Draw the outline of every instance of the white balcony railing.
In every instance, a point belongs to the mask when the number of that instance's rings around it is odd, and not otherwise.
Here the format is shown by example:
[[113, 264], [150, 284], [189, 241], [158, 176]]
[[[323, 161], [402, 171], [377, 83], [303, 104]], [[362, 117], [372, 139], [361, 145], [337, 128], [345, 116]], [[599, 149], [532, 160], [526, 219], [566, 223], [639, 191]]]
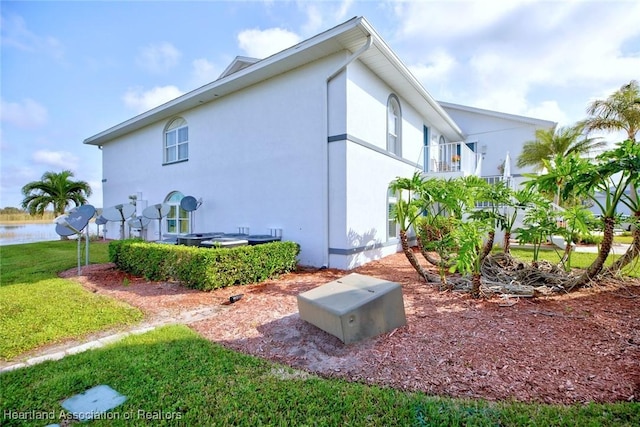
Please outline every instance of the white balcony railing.
[[442, 144], [432, 145], [429, 149], [429, 158], [428, 165], [425, 169], [425, 172], [441, 173], [450, 172], [461, 172], [465, 175], [470, 175], [474, 173], [478, 160], [479, 155], [472, 151], [465, 143], [446, 143]]

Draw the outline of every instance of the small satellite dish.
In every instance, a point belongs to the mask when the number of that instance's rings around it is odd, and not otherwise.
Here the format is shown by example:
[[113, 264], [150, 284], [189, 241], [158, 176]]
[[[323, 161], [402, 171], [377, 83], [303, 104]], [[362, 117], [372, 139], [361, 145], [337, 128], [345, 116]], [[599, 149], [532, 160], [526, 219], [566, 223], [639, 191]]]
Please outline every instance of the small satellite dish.
[[133, 215], [135, 211], [135, 206], [131, 204], [120, 204], [104, 209], [101, 216], [109, 221], [120, 221], [121, 225], [120, 230], [120, 239], [124, 239], [125, 235], [125, 221]]
[[[100, 215], [96, 218], [95, 223], [97, 227], [97, 234], [99, 237], [100, 233], [100, 226], [103, 225], [104, 225], [109, 221], [101, 215]], [[106, 239], [105, 233], [103, 229], [103, 239]]]
[[137, 217], [129, 219], [127, 222], [130, 227], [134, 229], [143, 229], [147, 227], [151, 220], [149, 218], [141, 216], [137, 216]]
[[170, 210], [170, 206], [166, 203], [156, 204], [148, 207], [144, 209], [142, 213], [145, 218], [152, 219], [158, 219], [159, 240], [162, 241], [162, 218], [168, 214]]
[[148, 207], [143, 210], [143, 216], [150, 219], [160, 219], [164, 217], [169, 213], [170, 207], [167, 203], [163, 203], [161, 204], [156, 204]]
[[198, 207], [198, 203], [194, 196], [186, 196], [181, 200], [180, 205], [181, 208], [186, 211], [189, 212], [196, 210]]
[[139, 237], [146, 240], [145, 235], [145, 230], [150, 222], [150, 219], [142, 216], [138, 216], [128, 220], [127, 222], [130, 228], [139, 232]]
[[135, 206], [131, 204], [120, 204], [104, 209], [104, 210], [101, 216], [110, 221], [124, 221], [129, 218], [134, 214], [135, 210]]
[[[73, 209], [68, 215], [65, 215], [58, 216], [54, 221], [56, 225], [55, 231], [61, 236], [67, 237], [76, 234], [78, 235], [78, 276], [81, 272], [81, 266], [80, 244], [82, 231], [86, 228], [91, 218], [95, 215], [96, 211], [92, 205], [83, 205]], [[87, 228], [86, 241], [86, 266], [89, 262], [89, 241], [88, 230]]]
[[75, 209], [67, 216], [60, 216], [55, 219], [57, 233], [62, 236], [69, 236], [75, 234], [81, 234], [82, 230], [86, 227], [89, 221], [95, 214], [95, 208], [91, 205], [83, 205]]
[[180, 203], [180, 207], [184, 210], [190, 213], [190, 233], [193, 233], [194, 227], [194, 211], [198, 209], [202, 203], [202, 197], [198, 200], [192, 196], [187, 196], [182, 199]]

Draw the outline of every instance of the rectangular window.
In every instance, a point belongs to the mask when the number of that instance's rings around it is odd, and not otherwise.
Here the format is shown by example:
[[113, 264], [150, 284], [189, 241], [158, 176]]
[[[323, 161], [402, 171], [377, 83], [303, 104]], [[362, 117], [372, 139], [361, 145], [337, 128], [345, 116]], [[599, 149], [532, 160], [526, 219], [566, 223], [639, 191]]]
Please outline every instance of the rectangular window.
[[395, 239], [398, 237], [397, 228], [397, 224], [395, 220], [392, 215], [393, 210], [395, 206], [395, 203], [393, 204], [390, 203], [388, 209], [389, 214], [388, 225], [388, 239]]
[[387, 193], [387, 240], [392, 240], [398, 238], [398, 225], [395, 219], [395, 211], [397, 203], [397, 197], [395, 193], [390, 189], [389, 189]]
[[188, 148], [189, 137], [188, 126], [184, 126], [172, 129], [165, 131], [164, 160], [165, 163], [170, 163], [183, 160], [187, 160], [189, 155]]

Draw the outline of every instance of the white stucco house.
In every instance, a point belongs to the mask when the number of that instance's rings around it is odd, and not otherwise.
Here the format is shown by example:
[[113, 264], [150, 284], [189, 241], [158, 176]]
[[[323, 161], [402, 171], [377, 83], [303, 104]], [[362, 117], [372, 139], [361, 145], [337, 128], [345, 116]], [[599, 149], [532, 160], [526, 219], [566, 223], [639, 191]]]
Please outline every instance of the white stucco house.
[[[197, 232], [235, 232], [240, 227], [249, 227], [252, 234], [268, 234], [271, 228], [282, 229], [282, 238], [301, 244], [300, 264], [348, 269], [399, 251], [397, 226], [387, 215], [394, 198], [387, 188], [397, 176], [410, 176], [417, 170], [448, 177], [475, 173], [480, 157], [482, 175], [499, 175], [497, 168], [508, 150], [515, 160], [523, 143], [534, 138], [535, 129], [556, 126], [550, 122], [435, 101], [364, 17], [357, 17], [265, 59], [238, 57], [215, 81], [86, 139], [83, 143], [98, 146], [102, 149], [104, 207], [128, 202], [128, 196], [138, 194], [140, 206], [166, 202], [174, 206], [162, 226], [163, 237], [189, 231], [189, 215], [178, 207], [181, 198], [190, 195], [204, 200], [194, 215]], [[153, 220], [146, 236], [151, 240], [158, 239], [159, 229]], [[109, 227], [109, 237], [118, 238], [118, 227]], [[514, 177], [523, 171], [513, 170]]]

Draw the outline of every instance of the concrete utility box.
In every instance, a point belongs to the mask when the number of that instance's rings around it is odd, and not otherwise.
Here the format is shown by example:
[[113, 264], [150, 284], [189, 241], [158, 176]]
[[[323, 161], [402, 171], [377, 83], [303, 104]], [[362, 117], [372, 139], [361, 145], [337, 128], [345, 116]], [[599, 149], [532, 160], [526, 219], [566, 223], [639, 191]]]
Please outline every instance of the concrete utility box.
[[299, 294], [297, 298], [299, 313], [302, 319], [335, 336], [347, 344], [384, 333], [406, 324], [406, 319], [401, 286], [396, 283], [356, 273], [352, 273], [342, 278], [303, 293]]

